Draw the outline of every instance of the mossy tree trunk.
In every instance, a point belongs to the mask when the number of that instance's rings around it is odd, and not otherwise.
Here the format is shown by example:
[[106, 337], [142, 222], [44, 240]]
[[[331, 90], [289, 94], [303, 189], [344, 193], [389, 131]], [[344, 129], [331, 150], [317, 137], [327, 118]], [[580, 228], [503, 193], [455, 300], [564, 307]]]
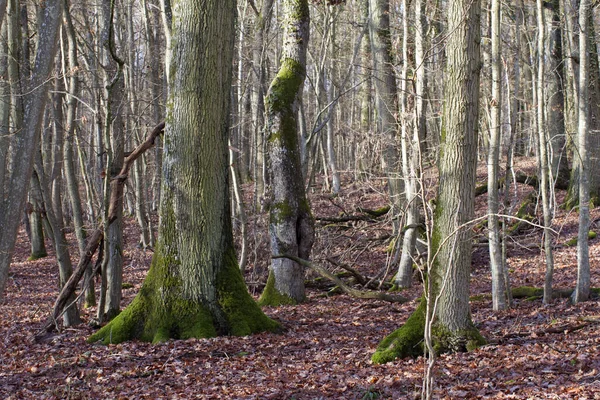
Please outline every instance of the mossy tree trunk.
[[447, 64], [445, 72], [444, 106], [439, 168], [439, 185], [431, 244], [430, 272], [426, 298], [403, 326], [382, 341], [372, 359], [379, 363], [410, 355], [423, 354], [422, 344], [427, 312], [431, 312], [432, 324], [432, 348], [437, 352], [469, 350], [485, 342], [472, 322], [469, 303], [469, 284], [472, 246], [470, 229], [466, 225], [474, 215], [474, 197], [477, 147], [480, 59], [480, 1], [462, 0], [449, 3], [448, 32], [452, 32], [447, 41]]
[[234, 0], [181, 0], [174, 2], [170, 96], [165, 143], [159, 235], [151, 267], [139, 293], [130, 305], [107, 325], [91, 337], [90, 341], [116, 343], [135, 338], [156, 342], [174, 338], [208, 337], [218, 335], [246, 335], [254, 332], [277, 329], [277, 324], [265, 316], [248, 293], [238, 268], [233, 245], [229, 197], [227, 140], [229, 132], [230, 91], [232, 71], [235, 5]]
[[[266, 113], [265, 137], [267, 141], [268, 166], [267, 170], [269, 186], [266, 196], [270, 214], [269, 226], [272, 255], [287, 254], [305, 259], [309, 258], [314, 238], [313, 220], [303, 185], [297, 121], [300, 94], [303, 87], [306, 71], [306, 53], [309, 37], [309, 9], [307, 0], [285, 0], [284, 5], [284, 16], [283, 48], [280, 70], [271, 84], [265, 99]], [[286, 258], [272, 258], [268, 282], [261, 296], [260, 303], [266, 305], [295, 304], [305, 300], [304, 273], [304, 266]]]

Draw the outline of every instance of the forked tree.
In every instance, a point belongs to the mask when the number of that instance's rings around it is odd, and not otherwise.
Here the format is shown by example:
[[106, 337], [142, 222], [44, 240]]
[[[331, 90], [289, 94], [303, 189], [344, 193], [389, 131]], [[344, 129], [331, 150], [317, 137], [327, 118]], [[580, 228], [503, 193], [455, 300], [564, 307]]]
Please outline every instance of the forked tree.
[[124, 311], [90, 338], [92, 342], [116, 343], [136, 338], [146, 341], [158, 342], [173, 338], [209, 337], [219, 335], [246, 335], [256, 332], [277, 329], [278, 324], [266, 317], [248, 292], [238, 267], [233, 244], [228, 181], [228, 139], [235, 10], [235, 0], [180, 0], [173, 3], [173, 27], [170, 90], [164, 149], [159, 235], [151, 267], [138, 295]]

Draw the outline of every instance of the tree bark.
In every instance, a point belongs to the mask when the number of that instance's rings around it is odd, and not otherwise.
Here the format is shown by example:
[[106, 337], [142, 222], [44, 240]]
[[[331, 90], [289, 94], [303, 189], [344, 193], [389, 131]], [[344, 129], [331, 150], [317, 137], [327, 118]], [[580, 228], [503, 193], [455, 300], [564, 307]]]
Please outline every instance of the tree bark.
[[491, 42], [492, 47], [491, 55], [492, 82], [490, 108], [491, 113], [490, 130], [490, 135], [488, 155], [488, 231], [490, 262], [492, 281], [492, 298], [494, 310], [505, 310], [508, 306], [507, 289], [505, 285], [501, 244], [500, 223], [498, 216], [499, 210], [499, 192], [497, 183], [499, 179], [499, 159], [501, 136], [502, 83], [501, 52], [501, 15], [500, 0], [492, 0], [491, 9]]
[[[299, 95], [303, 87], [306, 71], [306, 51], [309, 39], [309, 8], [307, 0], [284, 0], [285, 18], [283, 37], [283, 51], [280, 70], [271, 84], [265, 99], [266, 113], [265, 137], [267, 142], [269, 188], [267, 198], [270, 215], [269, 230], [271, 238], [271, 255], [287, 254], [305, 259], [309, 259], [314, 237], [314, 224], [302, 179], [300, 152], [298, 140], [298, 120]], [[259, 302], [264, 305], [292, 304], [301, 302], [305, 300], [304, 267], [289, 259], [272, 259], [268, 281]]]
[[469, 285], [471, 258], [471, 232], [468, 225], [474, 215], [474, 197], [477, 147], [480, 59], [480, 1], [460, 0], [448, 4], [448, 32], [452, 32], [446, 44], [447, 62], [445, 71], [444, 108], [439, 167], [439, 184], [431, 243], [429, 264], [431, 268], [429, 275], [427, 291], [420, 305], [403, 326], [388, 336], [381, 342], [372, 358], [374, 362], [381, 363], [409, 355], [423, 355], [423, 340], [426, 322], [433, 324], [428, 336], [433, 342], [428, 351], [442, 352], [447, 351], [465, 351], [470, 350], [485, 342], [471, 319], [469, 303]]
[[389, 0], [370, 0], [369, 4], [370, 16], [370, 35], [374, 69], [373, 74], [376, 90], [376, 104], [378, 119], [378, 130], [382, 139], [383, 154], [382, 159], [388, 182], [388, 188], [393, 209], [394, 221], [394, 230], [399, 230], [398, 222], [403, 204], [403, 183], [399, 173], [401, 169], [398, 141], [398, 125], [396, 118], [398, 111], [398, 102], [396, 78], [394, 73], [391, 49], [390, 16], [390, 5]]
[[[591, 282], [590, 271], [588, 236], [590, 221], [590, 160], [588, 151], [589, 141], [589, 113], [590, 109], [588, 101], [589, 69], [589, 63], [588, 40], [591, 9], [591, 0], [581, 0], [579, 11], [580, 43], [579, 85], [578, 122], [578, 149], [580, 174], [579, 191], [579, 221], [577, 251], [577, 280], [572, 299], [574, 304], [589, 299]], [[598, 57], [592, 53], [591, 57]]]
[[544, 234], [544, 249], [546, 264], [546, 268], [544, 290], [544, 303], [547, 304], [552, 300], [552, 286], [554, 263], [552, 249], [552, 235], [551, 231], [552, 219], [550, 192], [548, 152], [549, 145], [546, 133], [546, 122], [544, 116], [544, 111], [545, 103], [544, 98], [545, 76], [545, 59], [544, 55], [545, 31], [545, 17], [543, 7], [543, 0], [537, 0], [538, 43], [537, 78], [537, 120], [538, 142], [539, 150], [538, 154], [539, 174], [541, 176], [540, 189], [542, 199]]
[[22, 214], [30, 179], [33, 171], [33, 161], [34, 153], [38, 150], [39, 136], [47, 98], [48, 80], [51, 73], [57, 48], [58, 36], [63, 8], [63, 0], [47, 0], [41, 6], [41, 21], [40, 28], [37, 34], [38, 42], [31, 78], [24, 82], [29, 90], [25, 90], [23, 120], [28, 122], [16, 137], [13, 144], [9, 162], [11, 169], [6, 183], [11, 189], [0, 205], [0, 296], [3, 296], [10, 263], [13, 253], [18, 229]]
[[238, 268], [233, 245], [229, 200], [227, 139], [229, 134], [230, 89], [232, 73], [235, 4], [234, 0], [181, 0], [174, 3], [172, 63], [170, 82], [170, 95], [165, 144], [162, 197], [160, 211], [159, 237], [150, 270], [139, 293], [130, 305], [107, 325], [91, 337], [90, 341], [116, 343], [135, 338], [156, 342], [174, 338], [208, 337], [227, 334], [246, 335], [256, 332], [277, 329], [277, 324], [266, 317], [248, 293]]

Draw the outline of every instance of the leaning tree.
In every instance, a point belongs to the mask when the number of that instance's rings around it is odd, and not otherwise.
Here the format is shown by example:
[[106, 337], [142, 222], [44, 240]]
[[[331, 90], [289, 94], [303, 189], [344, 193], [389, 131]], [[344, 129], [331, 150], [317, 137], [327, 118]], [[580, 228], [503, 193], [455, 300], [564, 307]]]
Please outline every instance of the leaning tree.
[[228, 183], [228, 140], [235, 9], [235, 0], [178, 0], [173, 3], [173, 20], [172, 55], [170, 70], [170, 96], [165, 136], [159, 235], [151, 267], [140, 291], [131, 304], [119, 315], [91, 337], [90, 341], [113, 343], [135, 338], [156, 342], [174, 338], [208, 337], [227, 334], [244, 335], [260, 331], [277, 329], [278, 324], [266, 317], [249, 294], [238, 267], [233, 244]]

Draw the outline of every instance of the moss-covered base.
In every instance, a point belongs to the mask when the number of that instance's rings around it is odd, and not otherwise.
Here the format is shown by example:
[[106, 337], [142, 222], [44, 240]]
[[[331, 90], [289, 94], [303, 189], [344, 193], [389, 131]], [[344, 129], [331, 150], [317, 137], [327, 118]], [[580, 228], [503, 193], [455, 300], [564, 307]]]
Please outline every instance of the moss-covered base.
[[27, 261], [34, 261], [39, 259], [44, 258], [48, 256], [47, 252], [45, 250], [43, 251], [33, 253], [28, 257]]
[[422, 300], [417, 308], [403, 325], [382, 340], [378, 346], [376, 351], [372, 356], [372, 362], [379, 364], [410, 356], [415, 357], [424, 354], [423, 342], [424, 334], [426, 303]]
[[89, 338], [89, 342], [100, 341], [105, 344], [118, 343], [133, 339], [138, 339], [155, 343], [172, 339], [204, 338], [225, 335], [243, 336], [262, 331], [277, 331], [281, 328], [278, 323], [268, 318], [248, 293], [239, 271], [233, 250], [227, 252], [222, 270], [218, 274], [216, 284], [218, 303], [218, 311], [211, 310], [199, 301], [184, 298], [180, 294], [178, 280], [166, 274], [165, 261], [157, 247], [151, 268], [139, 293], [130, 305], [109, 323]]
[[259, 306], [269, 306], [292, 305], [296, 305], [298, 302], [291, 297], [281, 293], [276, 289], [275, 284], [275, 278], [272, 271], [270, 271], [266, 285], [258, 301]]
[[[382, 340], [372, 358], [373, 362], [379, 364], [388, 362], [399, 358], [420, 356], [424, 354], [424, 332], [425, 322], [426, 302], [422, 300], [417, 308], [411, 315], [405, 324]], [[438, 354], [448, 352], [457, 352], [470, 351], [488, 342], [485, 339], [474, 326], [472, 328], [457, 332], [452, 332], [438, 325], [434, 325], [432, 332], [432, 336], [435, 352]]]

